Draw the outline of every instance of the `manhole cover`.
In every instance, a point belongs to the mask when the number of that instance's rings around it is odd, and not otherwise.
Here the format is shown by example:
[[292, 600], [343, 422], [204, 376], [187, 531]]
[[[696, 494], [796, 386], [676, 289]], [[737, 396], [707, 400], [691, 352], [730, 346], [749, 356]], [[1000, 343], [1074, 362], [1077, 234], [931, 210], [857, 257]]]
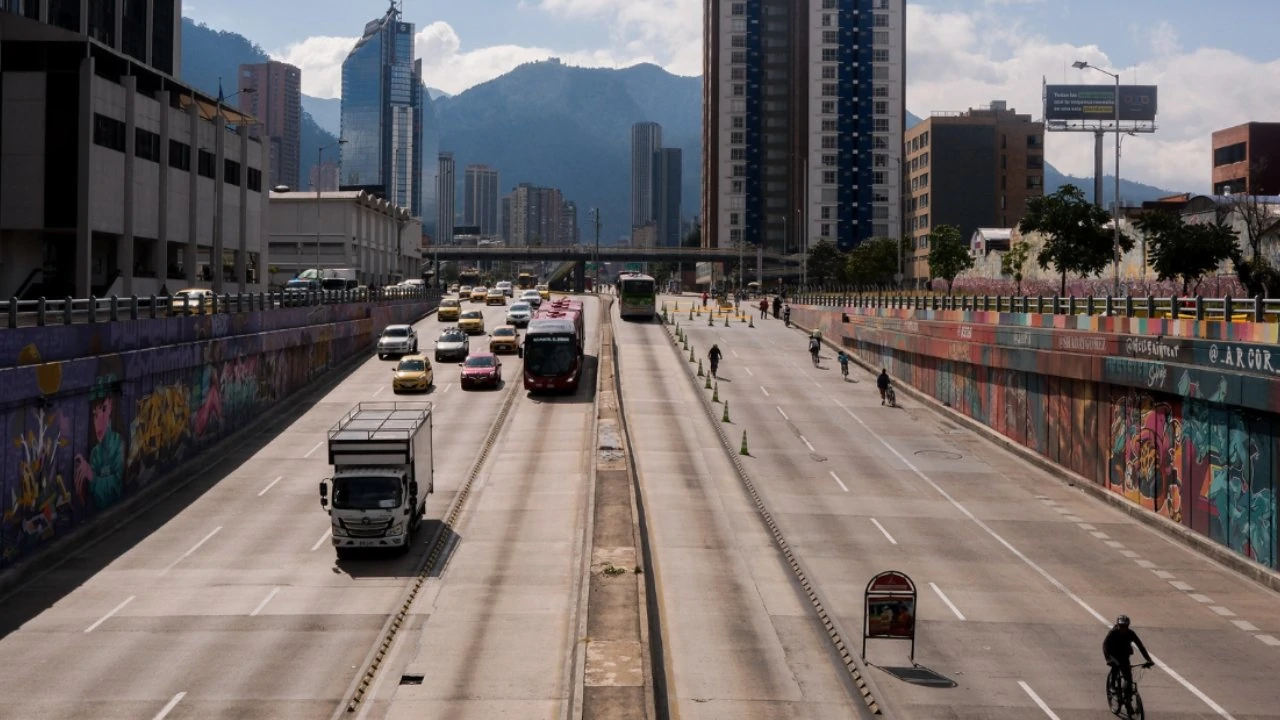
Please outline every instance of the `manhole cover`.
[[948, 460], [959, 460], [963, 459], [963, 455], [953, 452], [938, 450], [922, 450], [914, 452], [915, 456]]

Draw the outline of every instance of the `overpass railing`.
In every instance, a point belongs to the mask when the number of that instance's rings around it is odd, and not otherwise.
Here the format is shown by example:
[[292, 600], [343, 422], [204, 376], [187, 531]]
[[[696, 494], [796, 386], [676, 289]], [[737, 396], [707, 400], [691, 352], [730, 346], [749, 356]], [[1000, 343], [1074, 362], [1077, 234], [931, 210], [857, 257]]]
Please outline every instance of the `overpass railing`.
[[440, 291], [431, 288], [393, 287], [374, 289], [315, 291], [277, 291], [257, 293], [241, 293], [209, 294], [200, 298], [189, 296], [148, 296], [71, 298], [23, 300], [15, 298], [0, 302], [5, 327], [12, 328], [78, 324], [190, 315], [222, 314], [347, 303], [405, 303], [440, 298]]
[[802, 292], [786, 298], [793, 304], [840, 307], [927, 310], [965, 310], [995, 312], [1189, 319], [1196, 320], [1229, 320], [1235, 322], [1280, 322], [1280, 299], [1271, 299], [1258, 296], [1253, 298], [1155, 297], [1133, 297], [989, 296], [918, 294], [876, 294], [828, 292]]

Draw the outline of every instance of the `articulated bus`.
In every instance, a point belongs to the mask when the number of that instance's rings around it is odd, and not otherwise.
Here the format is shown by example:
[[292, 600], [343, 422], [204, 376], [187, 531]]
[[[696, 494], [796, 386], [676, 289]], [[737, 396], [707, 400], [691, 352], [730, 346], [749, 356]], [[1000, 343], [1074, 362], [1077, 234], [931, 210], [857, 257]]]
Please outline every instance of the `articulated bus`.
[[620, 317], [625, 320], [652, 320], [656, 314], [656, 284], [653, 277], [637, 273], [622, 273], [619, 278], [617, 288], [619, 299]]
[[564, 298], [551, 302], [544, 302], [528, 325], [520, 353], [524, 360], [523, 387], [532, 393], [545, 392], [576, 392], [580, 382], [583, 368], [585, 337], [583, 304], [577, 300]]

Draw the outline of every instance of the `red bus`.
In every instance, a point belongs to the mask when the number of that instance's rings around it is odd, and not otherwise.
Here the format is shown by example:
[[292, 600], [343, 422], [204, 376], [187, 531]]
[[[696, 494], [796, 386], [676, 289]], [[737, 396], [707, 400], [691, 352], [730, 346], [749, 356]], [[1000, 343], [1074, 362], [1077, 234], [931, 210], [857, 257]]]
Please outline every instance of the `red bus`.
[[521, 355], [524, 361], [523, 381], [526, 390], [532, 392], [576, 391], [581, 380], [585, 342], [584, 309], [581, 301], [568, 298], [562, 298], [551, 302], [544, 302], [532, 318], [525, 332]]

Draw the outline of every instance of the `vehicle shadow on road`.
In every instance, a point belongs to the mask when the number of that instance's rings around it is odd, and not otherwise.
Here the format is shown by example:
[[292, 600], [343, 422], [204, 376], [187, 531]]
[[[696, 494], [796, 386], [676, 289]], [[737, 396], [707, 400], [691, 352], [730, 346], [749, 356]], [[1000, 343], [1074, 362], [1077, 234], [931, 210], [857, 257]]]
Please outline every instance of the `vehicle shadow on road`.
[[[334, 388], [364, 366], [369, 357], [362, 352], [358, 358], [337, 369], [297, 395], [297, 400], [289, 400], [264, 414], [267, 419], [208, 447], [151, 485], [159, 493], [177, 477], [196, 475], [191, 480], [154, 504], [148, 505], [145, 500], [135, 509], [121, 508], [125, 511], [119, 518], [120, 526], [102, 531], [101, 535], [87, 536], [81, 544], [68, 550], [64, 560], [51, 570], [36, 573], [12, 588], [0, 601], [0, 639], [4, 638], [69, 595], [163, 527], [269, 444], [321, 401]], [[30, 561], [56, 563], [59, 559], [36, 556]], [[152, 558], [150, 564], [163, 563], [164, 559]], [[138, 566], [135, 570], [161, 569]]]
[[366, 548], [354, 550], [349, 558], [336, 560], [332, 572], [347, 575], [353, 579], [370, 578], [407, 578], [415, 575], [425, 553], [429, 552], [438, 532], [444, 544], [443, 551], [428, 572], [429, 577], [439, 577], [458, 545], [460, 536], [440, 518], [429, 518], [422, 521], [409, 552], [403, 554], [393, 549]]
[[599, 360], [596, 355], [583, 355], [583, 369], [578, 388], [575, 392], [568, 394], [562, 394], [526, 393], [529, 398], [537, 402], [544, 402], [550, 404], [578, 404], [594, 402]]

